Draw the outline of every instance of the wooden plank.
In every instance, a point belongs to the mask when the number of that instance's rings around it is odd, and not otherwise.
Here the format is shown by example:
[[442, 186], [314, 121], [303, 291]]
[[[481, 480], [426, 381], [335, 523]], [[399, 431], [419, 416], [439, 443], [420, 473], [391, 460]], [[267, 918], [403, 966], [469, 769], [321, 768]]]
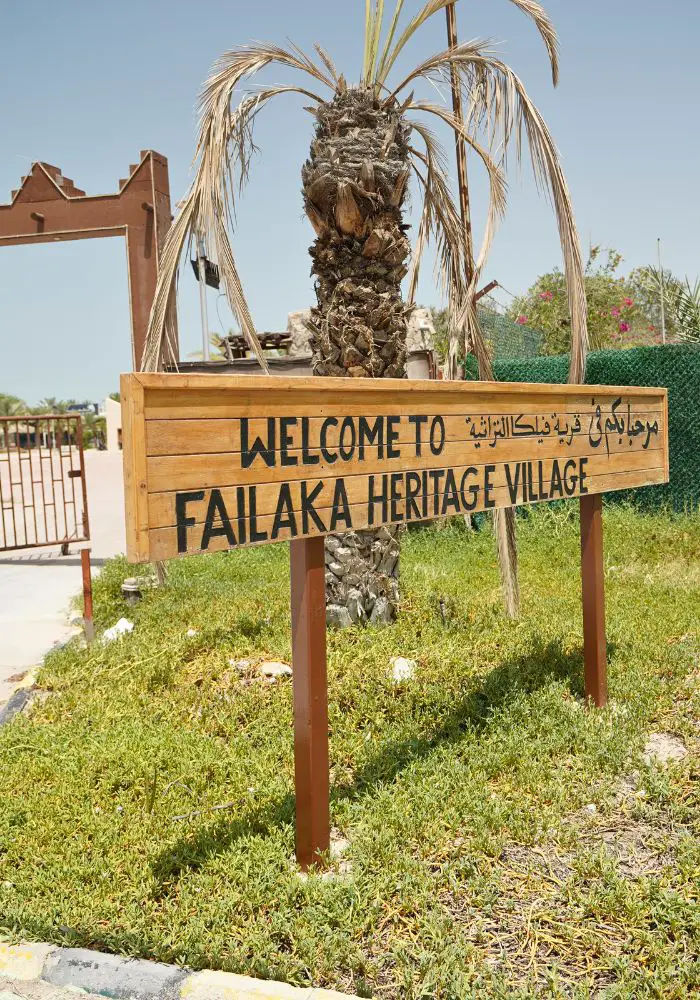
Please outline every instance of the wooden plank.
[[[394, 458], [379, 458], [367, 449], [365, 461], [354, 459], [343, 463], [340, 459], [332, 463], [321, 460], [313, 466], [280, 466], [270, 468], [256, 461], [253, 467], [241, 469], [237, 454], [184, 455], [147, 458], [148, 493], [164, 492], [170, 489], [187, 490], [268, 482], [288, 482], [314, 478], [378, 474], [395, 471], [418, 465], [415, 454], [401, 454]], [[542, 444], [519, 440], [503, 441], [494, 449], [471, 442], [447, 442], [439, 454], [428, 453], [421, 457], [419, 467], [425, 469], [470, 465], [482, 466], [489, 464], [559, 458], [563, 460], [597, 454], [587, 440], [578, 436], [568, 448], [551, 439], [545, 439]], [[634, 454], [652, 452], [657, 449], [643, 449], [643, 438], [609, 442], [610, 455], [624, 454], [631, 458]], [[601, 442], [601, 453], [606, 454], [605, 444]]]
[[[605, 491], [627, 488], [626, 481], [618, 480], [617, 475], [628, 473], [644, 473], [648, 470], [662, 469], [664, 464], [664, 453], [657, 450], [652, 452], [637, 452], [632, 455], [617, 455], [609, 459], [605, 456], [594, 456], [588, 460], [586, 471], [591, 482], [602, 476], [606, 478]], [[175, 526], [177, 522], [177, 493], [173, 491], [149, 494], [149, 524], [151, 528]], [[280, 483], [258, 483], [256, 490], [256, 508], [259, 515], [274, 513], [278, 505], [280, 490]], [[366, 502], [368, 497], [367, 475], [362, 474], [343, 478], [348, 503], [354, 505]], [[322, 508], [328, 507], [335, 490], [336, 478], [314, 479], [305, 480], [307, 496], [315, 493], [319, 483], [323, 484], [314, 506]], [[228, 510], [236, 510], [238, 486], [220, 487], [221, 500]], [[302, 481], [289, 483], [292, 507], [295, 512], [302, 510]], [[505, 488], [508, 482], [505, 465], [498, 464], [492, 478], [495, 488]], [[543, 476], [550, 481], [554, 459], [543, 462]], [[471, 466], [454, 466], [453, 471], [458, 482]], [[198, 507], [206, 509], [208, 502], [207, 497], [198, 504], [192, 504], [189, 509], [197, 516]], [[406, 474], [420, 474], [420, 468], [401, 470]], [[203, 522], [204, 517], [197, 517], [197, 523]], [[624, 483], [616, 487], [615, 482]]]
[[138, 378], [132, 375], [122, 375], [120, 381], [120, 392], [122, 411], [122, 428], [126, 531], [127, 549], [131, 562], [146, 562], [150, 560], [148, 529], [148, 498], [146, 444], [144, 410], [144, 388]]
[[[372, 395], [365, 397], [355, 389], [336, 397], [324, 392], [299, 389], [295, 392], [270, 391], [266, 394], [248, 391], [215, 393], [194, 389], [183, 396], [182, 390], [151, 390], [146, 397], [146, 420], [180, 420], [207, 417], [211, 419], [270, 416], [291, 416], [302, 415], [325, 417], [339, 414], [351, 416], [370, 416], [414, 412], [435, 413], [437, 397], [433, 394], [405, 391], [402, 387], [413, 383], [401, 382], [391, 396]], [[493, 413], [507, 412], [530, 413], [556, 412], [571, 413], [593, 413], [597, 402], [613, 401], [621, 395], [630, 399], [637, 410], [660, 410], [664, 404], [660, 394], [640, 394], [636, 388], [624, 393], [582, 393], [578, 386], [575, 392], [562, 393], [563, 387], [547, 387], [547, 393], [534, 393], [524, 389], [518, 396], [517, 409], [512, 398], [483, 389], [484, 383], [475, 383], [482, 388], [475, 390], [465, 383], [436, 383], [463, 387], [461, 397], [449, 391], [440, 401], [439, 412], [444, 415], [474, 412]], [[350, 379], [340, 381], [356, 382], [361, 380]], [[424, 381], [418, 385], [432, 384]]]
[[[253, 523], [248, 515], [245, 519], [245, 545], [249, 546], [304, 537], [312, 537], [324, 534], [310, 519], [305, 532], [299, 512], [294, 511], [294, 531], [290, 526], [275, 522], [275, 514], [256, 516]], [[187, 552], [179, 552], [177, 529], [173, 526], [149, 529], [149, 539], [151, 558], [161, 560], [203, 552], [201, 547], [204, 522], [196, 521], [187, 528]], [[612, 489], [626, 489], [664, 482], [665, 470], [660, 468], [596, 477], [590, 481], [589, 490], [591, 494], [608, 492]], [[367, 504], [348, 505], [353, 529], [363, 529], [385, 523], [404, 523], [408, 520], [419, 521], [442, 516], [443, 507], [429, 511], [428, 518], [423, 518], [421, 507], [412, 517], [406, 518], [406, 501], [396, 501], [396, 517], [389, 517], [385, 520], [378, 515], [374, 523], [370, 523]], [[211, 552], [228, 550], [238, 547], [240, 529], [235, 507], [229, 511], [230, 529], [237, 543], [232, 544], [219, 519], [212, 523], [214, 534], [209, 538], [206, 551]], [[492, 490], [493, 509], [524, 505], [532, 501], [519, 500], [514, 505], [507, 487]], [[481, 498], [472, 509], [465, 508], [458, 494], [458, 507], [451, 505], [444, 512], [445, 516], [463, 513], [474, 513], [488, 509]], [[332, 508], [318, 508], [317, 513], [329, 531], [332, 523], [330, 515]], [[349, 524], [340, 520], [335, 526], [339, 531], [347, 530]], [[391, 516], [391, 502], [387, 508]], [[251, 534], [251, 524], [256, 536]]]
[[[146, 423], [147, 454], [151, 457], [194, 454], [241, 453], [243, 443], [251, 443], [258, 439], [267, 441], [270, 433], [268, 418], [247, 418], [244, 428], [240, 418], [210, 418], [201, 419], [151, 420]], [[320, 450], [322, 434], [325, 448], [337, 450], [341, 441], [349, 437], [348, 428], [343, 428], [342, 420], [329, 425], [323, 417], [295, 417], [286, 423], [283, 431], [288, 441], [287, 452], [301, 460], [304, 448], [311, 453]], [[443, 415], [446, 441], [486, 440], [487, 445], [498, 433], [497, 441], [526, 437], [526, 433], [517, 434], [518, 426], [507, 426], [508, 433], [502, 438], [502, 416], [521, 417], [517, 407], [511, 406], [510, 410], [503, 409], [499, 414], [490, 413], [491, 423], [478, 412]], [[528, 423], [533, 424], [536, 416], [547, 435], [551, 426], [559, 427], [564, 438], [589, 433], [594, 414], [590, 410], [581, 421], [580, 430], [576, 432], [572, 414], [561, 411], [541, 416], [537, 414], [518, 422], [526, 428]], [[434, 417], [440, 414], [422, 414], [413, 421], [402, 421], [395, 430], [397, 445], [415, 444], [418, 435], [424, 438]], [[363, 414], [363, 421], [357, 432], [359, 441], [369, 447], [372, 440], [386, 441], [391, 429], [384, 416]], [[635, 418], [646, 422], [665, 421], [664, 409], [660, 406], [653, 410], [634, 410]], [[273, 430], [279, 452], [281, 429], [276, 425]]]
[[[545, 395], [553, 390], [564, 395], [586, 393], [614, 396], [630, 392], [642, 396], [657, 396], [666, 391], [660, 388], [599, 385], [582, 386], [556, 383], [459, 382], [395, 379], [362, 379], [362, 387], [358, 386], [358, 380], [347, 378], [323, 378], [323, 388], [332, 396], [359, 391], [367, 395], [374, 394], [381, 397], [398, 389], [407, 393], [420, 393], [440, 395], [475, 390], [483, 392], [486, 385], [490, 395], [511, 395], [514, 391]], [[293, 392], [306, 392], [311, 379], [277, 376], [273, 377], [257, 376], [252, 381], [250, 376], [196, 374], [180, 375], [141, 372], [138, 377], [145, 390], [186, 391], [199, 390], [216, 391], [223, 390], [238, 394], [252, 391], [263, 395]]]

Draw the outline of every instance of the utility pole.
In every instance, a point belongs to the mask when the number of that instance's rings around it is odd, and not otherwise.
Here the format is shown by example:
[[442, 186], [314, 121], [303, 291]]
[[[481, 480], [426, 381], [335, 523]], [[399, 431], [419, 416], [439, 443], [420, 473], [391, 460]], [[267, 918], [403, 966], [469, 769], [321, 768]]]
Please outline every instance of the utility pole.
[[[473, 238], [469, 198], [465, 141], [459, 133], [455, 132], [456, 153], [461, 216], [465, 231], [467, 247], [465, 280], [469, 286], [473, 276]], [[456, 66], [451, 65], [451, 74], [453, 113], [460, 126], [464, 127], [464, 120], [459, 72]], [[447, 32], [449, 49], [454, 49], [458, 46], [457, 24], [455, 2], [446, 7]]]
[[657, 241], [658, 255], [660, 286], [661, 320], [662, 328], [662, 343], [666, 345], [666, 329], [665, 306], [665, 280], [662, 262], [661, 240], [659, 237]]

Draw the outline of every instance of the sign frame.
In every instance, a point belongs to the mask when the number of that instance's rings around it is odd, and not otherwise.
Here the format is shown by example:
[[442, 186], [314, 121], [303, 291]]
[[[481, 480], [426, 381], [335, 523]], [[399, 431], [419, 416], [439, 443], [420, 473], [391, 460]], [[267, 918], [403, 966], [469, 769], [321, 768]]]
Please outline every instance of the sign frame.
[[[383, 476], [385, 491], [419, 472], [406, 470], [406, 463], [432, 462], [432, 483], [450, 482], [451, 459], [464, 458], [462, 484], [476, 471], [470, 496], [482, 497], [484, 510], [533, 503], [533, 479], [539, 478], [540, 489], [534, 502], [555, 498], [542, 489], [543, 478], [558, 483], [563, 498], [562, 476], [571, 465], [568, 495], [580, 498], [585, 696], [598, 708], [607, 704], [607, 666], [603, 559], [602, 495], [609, 491], [669, 481], [668, 392], [663, 388], [463, 382], [132, 373], [121, 377], [127, 544], [129, 561], [144, 562], [201, 552], [213, 536], [221, 548], [290, 539], [290, 598], [292, 625], [297, 861], [303, 870], [326, 857], [330, 843], [324, 536], [332, 529], [320, 516], [307, 521], [312, 530], [299, 532], [294, 515], [308, 477], [325, 488], [327, 482], [351, 482], [350, 495], [362, 497], [365, 479], [371, 486], [365, 510], [371, 522], [344, 526], [358, 529], [403, 521], [397, 511], [411, 512], [408, 490], [391, 505], [380, 506], [380, 518], [373, 524], [373, 478]], [[368, 429], [367, 449], [347, 456], [347, 476], [335, 476], [336, 451], [313, 452], [314, 435], [339, 434], [348, 422], [366, 420], [376, 420]], [[274, 525], [285, 523], [288, 533], [241, 528], [243, 509], [254, 524], [257, 486], [278, 498]], [[185, 496], [204, 504], [207, 491], [218, 520], [216, 531], [204, 524], [199, 548], [190, 549], [191, 532], [203, 523], [187, 515]], [[238, 491], [238, 538], [225, 510], [224, 495]], [[424, 513], [428, 479], [422, 478], [423, 509], [414, 501], [415, 512]], [[430, 517], [414, 517], [419, 522], [439, 517], [436, 491]], [[442, 429], [440, 450], [431, 435], [434, 422]], [[432, 419], [430, 445], [419, 436]], [[240, 478], [232, 472], [231, 456], [238, 455]], [[497, 414], [490, 414], [484, 402], [498, 404]], [[604, 415], [601, 400], [609, 402], [609, 413]], [[563, 471], [559, 456], [569, 455]], [[152, 526], [151, 515], [165, 522]], [[218, 483], [223, 470], [229, 481]], [[633, 414], [632, 398], [640, 404]]]

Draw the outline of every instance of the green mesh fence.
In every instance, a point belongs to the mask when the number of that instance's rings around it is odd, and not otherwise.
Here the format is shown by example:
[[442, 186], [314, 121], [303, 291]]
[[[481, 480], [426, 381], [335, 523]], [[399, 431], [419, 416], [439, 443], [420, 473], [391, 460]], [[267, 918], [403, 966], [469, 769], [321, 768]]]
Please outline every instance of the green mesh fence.
[[479, 322], [485, 338], [491, 347], [493, 359], [536, 358], [542, 353], [543, 336], [540, 332], [523, 325], [519, 325], [507, 317], [491, 311], [484, 310], [479, 312]]
[[[678, 511], [700, 508], [700, 345], [669, 345], [605, 351], [591, 353], [588, 360], [586, 382], [590, 385], [605, 385], [667, 387], [669, 395], [670, 484], [610, 494], [608, 499], [627, 499], [648, 510], [667, 505]], [[500, 381], [547, 383], [565, 383], [568, 376], [569, 356], [563, 355], [526, 360], [494, 361], [495, 377]], [[467, 367], [467, 377], [476, 378], [474, 359], [470, 357]]]

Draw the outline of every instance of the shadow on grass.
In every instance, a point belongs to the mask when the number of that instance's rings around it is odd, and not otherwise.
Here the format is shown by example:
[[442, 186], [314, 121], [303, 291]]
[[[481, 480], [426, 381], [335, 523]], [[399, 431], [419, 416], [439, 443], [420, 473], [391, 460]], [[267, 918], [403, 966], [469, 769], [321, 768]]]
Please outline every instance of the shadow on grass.
[[[571, 692], [580, 696], [583, 692], [583, 660], [581, 650], [565, 653], [560, 640], [548, 643], [536, 642], [526, 655], [507, 660], [488, 674], [479, 687], [469, 692], [433, 730], [405, 740], [383, 743], [375, 755], [356, 772], [351, 782], [331, 789], [331, 803], [346, 800], [355, 800], [371, 794], [379, 787], [393, 782], [400, 773], [412, 763], [427, 756], [438, 746], [460, 742], [466, 732], [486, 732], [495, 713], [518, 692], [532, 693], [555, 681], [568, 681]], [[205, 865], [208, 859], [224, 851], [243, 836], [266, 836], [272, 829], [294, 822], [295, 796], [288, 794], [263, 807], [249, 810], [238, 818], [224, 817], [216, 823], [181, 839], [154, 859], [152, 866], [154, 876], [165, 895], [170, 884], [186, 871], [195, 871]]]

